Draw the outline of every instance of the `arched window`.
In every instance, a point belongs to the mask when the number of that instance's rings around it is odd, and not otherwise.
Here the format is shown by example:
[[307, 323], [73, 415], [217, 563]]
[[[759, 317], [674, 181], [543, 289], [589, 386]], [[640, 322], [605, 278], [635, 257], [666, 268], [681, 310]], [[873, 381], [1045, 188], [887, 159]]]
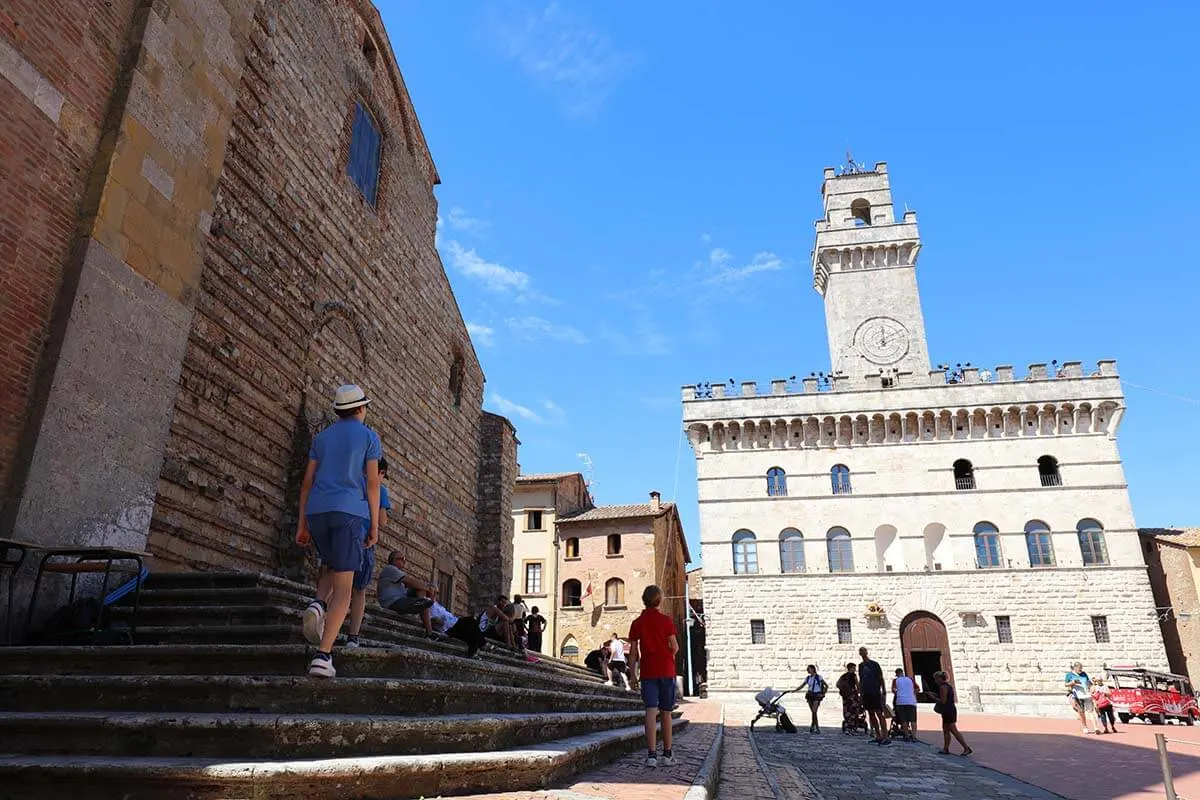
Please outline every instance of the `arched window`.
[[565, 608], [580, 607], [582, 598], [582, 589], [581, 582], [576, 579], [568, 579], [562, 583], [562, 606]]
[[767, 471], [767, 492], [768, 496], [786, 496], [787, 492], [786, 473], [782, 468], [774, 467]]
[[1055, 558], [1050, 527], [1040, 520], [1033, 520], [1026, 524], [1025, 531], [1030, 562], [1031, 566], [1054, 566]]
[[1038, 458], [1038, 468], [1041, 486], [1046, 487], [1063, 485], [1057, 459], [1051, 456], [1047, 455]]
[[854, 572], [852, 545], [850, 534], [844, 527], [834, 527], [829, 530], [827, 537], [828, 556], [830, 572]]
[[621, 553], [621, 534], [611, 534], [607, 536], [607, 554], [611, 556], [620, 555]]
[[977, 564], [977, 568], [996, 568], [1002, 566], [998, 529], [990, 522], [980, 522], [975, 525], [973, 530]]
[[832, 493], [835, 495], [851, 493], [850, 471], [848, 467], [841, 464], [836, 464], [831, 470]]
[[563, 641], [560, 650], [561, 657], [566, 658], [578, 658], [580, 651], [578, 643], [574, 636], [568, 635]]
[[804, 552], [804, 541], [801, 532], [794, 528], [787, 528], [780, 533], [780, 550], [781, 572], [786, 573], [801, 573], [806, 571]]
[[756, 537], [751, 531], [742, 529], [736, 532], [732, 540], [733, 547], [734, 569], [734, 574], [758, 574], [758, 569]]
[[624, 589], [624, 582], [617, 578], [612, 578], [605, 582], [605, 605], [609, 607], [625, 606]]
[[579, 552], [579, 539], [576, 537], [571, 537], [564, 540], [564, 558], [569, 559], [576, 559], [580, 557]]
[[1104, 533], [1102, 526], [1096, 519], [1086, 518], [1078, 521], [1077, 528], [1083, 562], [1085, 566], [1105, 565], [1109, 563]]
[[856, 226], [871, 225], [871, 210], [870, 203], [864, 198], [858, 198], [851, 203], [850, 209]]
[[969, 460], [963, 459], [954, 461], [953, 466], [956, 490], [968, 490], [976, 488], [973, 465]]

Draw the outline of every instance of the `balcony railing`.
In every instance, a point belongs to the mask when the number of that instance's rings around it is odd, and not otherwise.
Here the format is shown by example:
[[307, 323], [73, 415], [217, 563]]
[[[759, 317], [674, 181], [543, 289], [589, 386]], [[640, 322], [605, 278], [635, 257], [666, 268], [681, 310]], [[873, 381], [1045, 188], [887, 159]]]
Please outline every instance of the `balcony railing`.
[[955, 477], [955, 486], [957, 490], [972, 490], [976, 488], [975, 480], [973, 476], [969, 476], [965, 477]]
[[852, 494], [851, 486], [847, 484], [835, 484], [833, 487], [833, 495], [845, 495]]
[[1058, 486], [1062, 486], [1062, 480], [1060, 474], [1056, 473], [1042, 473], [1040, 476], [1041, 486], [1045, 487]]

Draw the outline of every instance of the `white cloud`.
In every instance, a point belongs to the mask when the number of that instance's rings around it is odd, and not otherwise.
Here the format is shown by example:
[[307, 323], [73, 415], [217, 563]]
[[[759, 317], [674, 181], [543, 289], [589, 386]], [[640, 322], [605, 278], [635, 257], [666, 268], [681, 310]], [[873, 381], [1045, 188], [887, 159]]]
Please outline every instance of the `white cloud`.
[[446, 244], [446, 251], [449, 256], [452, 267], [466, 276], [478, 281], [490, 290], [498, 292], [511, 292], [522, 294], [529, 290], [530, 278], [528, 274], [499, 264], [487, 261], [479, 256], [474, 249], [466, 249], [456, 240], [448, 240]]
[[501, 54], [515, 61], [544, 90], [555, 96], [564, 112], [575, 117], [595, 118], [606, 99], [635, 62], [631, 55], [618, 49], [607, 37], [555, 2], [551, 2], [540, 12], [511, 12], [503, 18], [493, 16], [490, 35]]
[[708, 268], [709, 274], [703, 281], [708, 284], [725, 284], [739, 282], [757, 273], [782, 270], [784, 266], [783, 259], [774, 253], [766, 251], [757, 253], [749, 263], [737, 266], [729, 252], [721, 248], [716, 248], [710, 252]]
[[450, 211], [446, 221], [451, 228], [471, 234], [478, 235], [490, 228], [490, 222], [471, 216], [461, 207], [455, 206]]
[[528, 316], [519, 318], [510, 318], [505, 321], [508, 327], [516, 333], [526, 339], [531, 340], [547, 338], [566, 343], [577, 344], [585, 344], [589, 341], [586, 335], [572, 326], [556, 324], [536, 316]]
[[505, 398], [494, 391], [489, 397], [489, 401], [497, 413], [507, 417], [515, 417], [527, 421], [539, 424], [545, 424], [545, 420], [535, 411], [525, 406], [520, 405]]
[[700, 237], [700, 241], [706, 244], [711, 243], [712, 239], [711, 235], [707, 233], [702, 233]]
[[637, 318], [630, 327], [620, 330], [607, 327], [602, 330], [602, 335], [621, 355], [632, 356], [663, 356], [671, 354], [671, 343], [669, 338], [644, 311], [638, 320]]
[[487, 400], [494, 411], [510, 418], [514, 418], [539, 425], [558, 425], [563, 423], [566, 417], [565, 412], [551, 400], [542, 400], [540, 403], [543, 413], [509, 400], [493, 391]]
[[494, 344], [494, 329], [490, 327], [475, 323], [467, 322], [466, 328], [473, 341], [482, 346], [491, 348]]

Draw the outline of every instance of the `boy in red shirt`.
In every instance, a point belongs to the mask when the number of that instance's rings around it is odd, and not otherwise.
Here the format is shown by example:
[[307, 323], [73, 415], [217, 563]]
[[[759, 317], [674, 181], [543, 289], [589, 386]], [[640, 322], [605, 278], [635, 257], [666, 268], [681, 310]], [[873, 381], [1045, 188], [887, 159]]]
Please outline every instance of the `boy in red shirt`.
[[[631, 624], [629, 636], [631, 647], [629, 655], [629, 668], [632, 673], [640, 662], [640, 689], [646, 709], [645, 728], [648, 747], [646, 767], [670, 766], [674, 764], [672, 746], [672, 713], [675, 702], [675, 657], [679, 649], [676, 629], [672, 620], [658, 610], [663, 598], [660, 588], [652, 584], [643, 591], [642, 599], [646, 610]], [[662, 759], [657, 758], [656, 737], [656, 721], [661, 716], [664, 749]]]

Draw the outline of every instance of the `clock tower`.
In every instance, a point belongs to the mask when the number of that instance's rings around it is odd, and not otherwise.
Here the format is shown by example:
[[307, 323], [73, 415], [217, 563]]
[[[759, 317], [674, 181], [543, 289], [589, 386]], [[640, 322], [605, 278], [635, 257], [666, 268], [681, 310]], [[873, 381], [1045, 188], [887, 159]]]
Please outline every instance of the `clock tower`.
[[832, 372], [843, 376], [851, 388], [892, 385], [910, 375], [927, 376], [930, 365], [915, 270], [921, 244], [915, 212], [905, 211], [901, 222], [895, 219], [886, 162], [877, 162], [872, 170], [850, 161], [842, 169], [826, 168], [822, 188], [825, 217], [816, 223], [816, 242], [812, 257], [814, 287], [824, 298]]

